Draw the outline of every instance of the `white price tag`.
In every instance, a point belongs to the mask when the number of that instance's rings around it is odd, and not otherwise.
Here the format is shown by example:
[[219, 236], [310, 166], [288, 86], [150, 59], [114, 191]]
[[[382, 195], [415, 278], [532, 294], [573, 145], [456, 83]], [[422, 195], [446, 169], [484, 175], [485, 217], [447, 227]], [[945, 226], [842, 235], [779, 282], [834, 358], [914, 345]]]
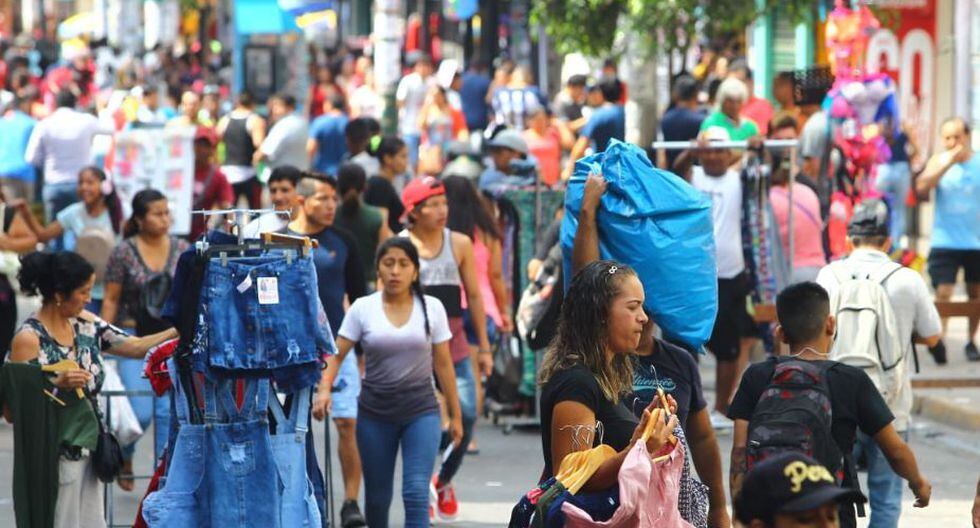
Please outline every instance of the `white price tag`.
[[260, 305], [273, 305], [279, 303], [278, 280], [276, 277], [260, 277], [258, 280], [258, 299]]
[[239, 293], [243, 293], [253, 286], [253, 282], [251, 276], [247, 275], [245, 279], [236, 287]]

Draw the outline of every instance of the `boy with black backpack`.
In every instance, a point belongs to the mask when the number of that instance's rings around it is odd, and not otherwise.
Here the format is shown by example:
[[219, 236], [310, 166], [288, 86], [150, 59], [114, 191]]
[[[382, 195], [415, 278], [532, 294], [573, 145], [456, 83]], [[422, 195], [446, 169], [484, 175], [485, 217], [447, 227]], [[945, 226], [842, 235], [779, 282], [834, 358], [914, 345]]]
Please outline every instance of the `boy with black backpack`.
[[[858, 429], [873, 438], [894, 471], [907, 481], [916, 498], [915, 507], [928, 506], [932, 485], [920, 474], [914, 455], [892, 425], [894, 416], [864, 370], [828, 359], [836, 328], [835, 318], [830, 314], [830, 300], [826, 291], [816, 283], [806, 282], [788, 287], [777, 296], [777, 338], [790, 346], [789, 354], [752, 365], [746, 371], [729, 410], [729, 417], [735, 421], [731, 465], [731, 489], [733, 497], [738, 495], [745, 472], [763, 460], [781, 452], [800, 451], [814, 458], [829, 469], [840, 485], [856, 488], [858, 484], [851, 455]], [[841, 505], [840, 527], [856, 527], [854, 504]]]
[[[925, 282], [919, 273], [893, 262], [885, 252], [891, 245], [889, 234], [889, 209], [880, 200], [866, 200], [856, 207], [848, 226], [848, 238], [854, 249], [847, 258], [828, 265], [819, 272], [816, 282], [826, 289], [831, 299], [831, 312], [837, 320], [835, 341], [831, 351], [831, 359], [863, 369], [869, 375], [895, 417], [893, 427], [906, 442], [912, 407], [912, 393], [910, 380], [913, 340], [931, 347], [940, 342], [942, 330], [941, 321]], [[896, 528], [901, 514], [902, 480], [888, 465], [872, 438], [859, 432], [855, 456], [863, 454], [868, 466], [868, 492], [871, 510], [870, 528]], [[936, 357], [937, 361], [945, 361], [945, 357]]]

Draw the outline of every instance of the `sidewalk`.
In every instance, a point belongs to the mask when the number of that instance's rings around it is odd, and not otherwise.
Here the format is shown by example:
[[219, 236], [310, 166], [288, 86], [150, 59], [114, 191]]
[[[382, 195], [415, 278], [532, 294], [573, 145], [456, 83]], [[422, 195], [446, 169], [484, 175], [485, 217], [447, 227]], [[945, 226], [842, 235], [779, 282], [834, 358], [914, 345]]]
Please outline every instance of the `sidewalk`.
[[[972, 388], [960, 387], [956, 388], [914, 388], [914, 413], [951, 426], [970, 431], [980, 431], [980, 387]], [[970, 378], [980, 380], [980, 362], [970, 362], [966, 360], [963, 349], [967, 341], [968, 326], [966, 318], [950, 319], [946, 342], [948, 365], [937, 366], [924, 346], [918, 346], [921, 373], [913, 375], [913, 383], [917, 380], [952, 378]]]

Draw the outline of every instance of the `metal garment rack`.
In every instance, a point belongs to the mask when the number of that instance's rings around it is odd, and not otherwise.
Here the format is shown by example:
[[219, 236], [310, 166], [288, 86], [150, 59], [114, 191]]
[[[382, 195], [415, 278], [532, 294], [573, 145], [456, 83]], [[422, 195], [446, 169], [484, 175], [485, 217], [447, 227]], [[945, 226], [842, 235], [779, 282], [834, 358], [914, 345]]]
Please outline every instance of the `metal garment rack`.
[[[799, 140], [795, 139], [788, 140], [766, 140], [762, 142], [763, 149], [788, 148], [790, 152], [788, 195], [789, 206], [787, 215], [788, 221], [787, 237], [788, 241], [788, 253], [787, 258], [790, 276], [794, 270], [795, 238], [794, 226], [795, 208], [793, 204], [793, 189], [798, 169], [797, 164], [799, 144]], [[704, 149], [746, 149], [750, 147], [749, 141], [711, 141], [705, 146], [700, 144], [696, 141], [656, 141], [652, 143], [652, 149], [677, 150]]]
[[234, 208], [236, 209], [214, 210], [193, 210], [192, 215], [213, 216], [219, 216], [230, 215], [234, 216], [234, 224], [237, 229], [238, 244], [244, 244], [244, 230], [252, 215], [258, 215], [271, 214], [282, 215], [291, 218], [291, 211], [285, 211], [273, 209], [254, 209]]
[[[232, 215], [234, 218], [233, 222], [236, 227], [237, 240], [241, 250], [253, 249], [246, 240], [244, 234], [245, 227], [252, 216], [257, 215], [272, 214], [281, 215], [291, 219], [291, 212], [272, 209], [258, 209], [237, 208], [221, 210], [193, 210], [192, 214], [206, 216]], [[331, 418], [327, 416], [324, 420], [325, 424], [324, 445], [324, 457], [325, 469], [323, 473], [324, 481], [324, 518], [322, 522], [325, 527], [337, 526], [334, 496], [335, 492], [332, 479], [332, 454], [329, 423]], [[206, 252], [210, 249], [215, 249], [214, 245], [210, 246], [205, 239], [196, 243], [198, 250]], [[312, 247], [316, 247], [316, 241], [312, 240]]]

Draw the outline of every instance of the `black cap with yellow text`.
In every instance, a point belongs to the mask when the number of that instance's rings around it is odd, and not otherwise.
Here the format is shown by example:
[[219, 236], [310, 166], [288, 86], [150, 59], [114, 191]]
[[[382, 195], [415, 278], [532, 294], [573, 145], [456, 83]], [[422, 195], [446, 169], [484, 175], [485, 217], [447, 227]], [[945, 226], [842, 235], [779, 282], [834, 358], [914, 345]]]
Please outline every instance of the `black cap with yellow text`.
[[790, 513], [806, 511], [817, 508], [829, 503], [866, 503], [865, 497], [857, 490], [839, 487], [829, 470], [818, 462], [802, 453], [796, 452], [785, 452], [767, 459], [757, 465], [745, 475], [741, 490], [734, 503], [736, 515], [740, 522], [747, 524], [754, 519], [767, 519], [778, 513]]

